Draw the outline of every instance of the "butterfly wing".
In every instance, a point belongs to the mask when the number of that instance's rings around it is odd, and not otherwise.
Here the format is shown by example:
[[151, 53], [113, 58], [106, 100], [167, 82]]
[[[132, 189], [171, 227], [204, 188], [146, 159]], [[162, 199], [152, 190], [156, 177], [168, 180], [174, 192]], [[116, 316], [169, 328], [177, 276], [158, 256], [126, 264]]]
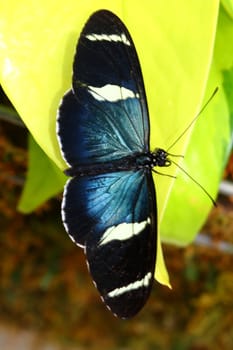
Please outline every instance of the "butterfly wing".
[[150, 171], [142, 170], [134, 172], [130, 171], [116, 172], [107, 174], [70, 179], [66, 187], [62, 208], [64, 222], [73, 225], [73, 234], [71, 238], [80, 245], [84, 246], [90, 271], [94, 281], [105, 303], [118, 317], [129, 318], [136, 314], [144, 305], [149, 295], [153, 281], [154, 268], [155, 264], [156, 244], [155, 194]]
[[102, 10], [92, 15], [83, 30], [79, 39], [73, 65], [73, 89], [64, 96], [59, 111], [57, 122], [57, 128], [58, 138], [64, 158], [71, 167], [79, 164], [88, 164], [106, 162], [139, 152], [149, 151], [149, 134], [148, 115], [143, 80], [135, 48], [129, 33], [121, 21], [114, 15], [108, 11]]

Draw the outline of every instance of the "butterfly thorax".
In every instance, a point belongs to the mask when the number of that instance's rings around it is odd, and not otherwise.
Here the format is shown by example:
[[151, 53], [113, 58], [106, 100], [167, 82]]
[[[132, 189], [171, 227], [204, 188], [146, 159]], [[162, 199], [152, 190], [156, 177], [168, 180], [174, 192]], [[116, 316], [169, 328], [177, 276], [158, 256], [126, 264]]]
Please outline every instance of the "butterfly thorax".
[[156, 148], [151, 154], [151, 156], [153, 167], [156, 166], [163, 167], [170, 166], [171, 164], [171, 162], [169, 158], [168, 157], [168, 153], [164, 150], [160, 148]]
[[141, 168], [145, 167], [146, 168], [152, 168], [157, 166], [161, 167], [165, 166], [169, 166], [171, 163], [169, 159], [168, 158], [168, 154], [165, 150], [158, 148], [156, 148], [153, 152], [141, 153], [137, 155], [135, 160], [136, 162], [137, 167]]

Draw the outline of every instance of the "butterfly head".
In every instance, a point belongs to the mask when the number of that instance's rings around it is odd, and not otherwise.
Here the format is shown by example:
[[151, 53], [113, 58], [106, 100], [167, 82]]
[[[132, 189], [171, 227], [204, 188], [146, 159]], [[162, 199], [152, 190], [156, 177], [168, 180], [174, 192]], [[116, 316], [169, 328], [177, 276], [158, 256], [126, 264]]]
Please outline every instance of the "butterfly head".
[[168, 157], [169, 154], [164, 150], [160, 148], [156, 148], [152, 153], [152, 158], [153, 166], [166, 167], [171, 165], [171, 161]]

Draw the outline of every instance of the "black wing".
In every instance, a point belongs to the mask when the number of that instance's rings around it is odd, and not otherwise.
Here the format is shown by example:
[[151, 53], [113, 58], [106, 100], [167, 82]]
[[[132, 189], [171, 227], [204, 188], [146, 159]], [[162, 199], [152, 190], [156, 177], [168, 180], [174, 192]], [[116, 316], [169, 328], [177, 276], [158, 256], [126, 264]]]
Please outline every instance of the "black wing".
[[117, 16], [108, 11], [102, 10], [92, 15], [83, 29], [78, 43], [73, 66], [73, 89], [65, 95], [60, 107], [57, 125], [58, 137], [64, 157], [71, 167], [80, 164], [88, 164], [105, 162], [121, 158], [130, 154], [149, 151], [149, 126], [147, 106], [141, 70], [133, 42], [126, 28]]
[[62, 211], [64, 224], [68, 227], [68, 232], [72, 232], [71, 237], [75, 242], [85, 248], [88, 263], [91, 274], [100, 293], [106, 304], [118, 317], [127, 318], [136, 314], [144, 305], [150, 293], [153, 281], [156, 252], [156, 202], [154, 188], [151, 173], [143, 169], [137, 172], [127, 171], [72, 179], [67, 183], [63, 199]]

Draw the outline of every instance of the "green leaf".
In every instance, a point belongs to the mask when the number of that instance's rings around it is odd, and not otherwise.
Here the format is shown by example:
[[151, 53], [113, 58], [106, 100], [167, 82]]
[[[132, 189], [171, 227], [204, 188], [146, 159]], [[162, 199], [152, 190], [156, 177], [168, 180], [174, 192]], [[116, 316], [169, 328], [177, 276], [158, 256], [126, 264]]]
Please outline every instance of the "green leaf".
[[[192, 134], [190, 138], [184, 161], [182, 163], [182, 167], [204, 187], [211, 195], [215, 197], [217, 192], [219, 183], [231, 148], [231, 141], [233, 129], [233, 111], [228, 102], [230, 102], [233, 89], [232, 69], [223, 73], [222, 68], [233, 67], [233, 47], [232, 43], [233, 31], [233, 24], [222, 9], [219, 18], [216, 42], [213, 61], [207, 89], [205, 99], [209, 97], [216, 86], [221, 87], [218, 93], [204, 111], [196, 123]], [[169, 242], [184, 245], [190, 243], [195, 237], [206, 218], [211, 207], [211, 203], [209, 199], [197, 185], [183, 173], [179, 172], [170, 196], [161, 227], [162, 240]]]
[[62, 190], [66, 179], [66, 177], [55, 164], [55, 163], [51, 161], [34, 140], [30, 135], [29, 138], [29, 158], [28, 171], [26, 180], [19, 204], [17, 209], [23, 213], [29, 213], [34, 210], [48, 199], [55, 195]]
[[233, 125], [232, 127], [233, 119], [233, 67], [229, 70], [224, 70], [223, 73], [223, 78], [224, 78], [223, 82], [223, 86], [226, 96], [230, 113], [231, 117], [231, 130], [233, 130]]
[[232, 19], [233, 19], [233, 1], [231, 0], [221, 0], [221, 4], [222, 4], [225, 10]]

